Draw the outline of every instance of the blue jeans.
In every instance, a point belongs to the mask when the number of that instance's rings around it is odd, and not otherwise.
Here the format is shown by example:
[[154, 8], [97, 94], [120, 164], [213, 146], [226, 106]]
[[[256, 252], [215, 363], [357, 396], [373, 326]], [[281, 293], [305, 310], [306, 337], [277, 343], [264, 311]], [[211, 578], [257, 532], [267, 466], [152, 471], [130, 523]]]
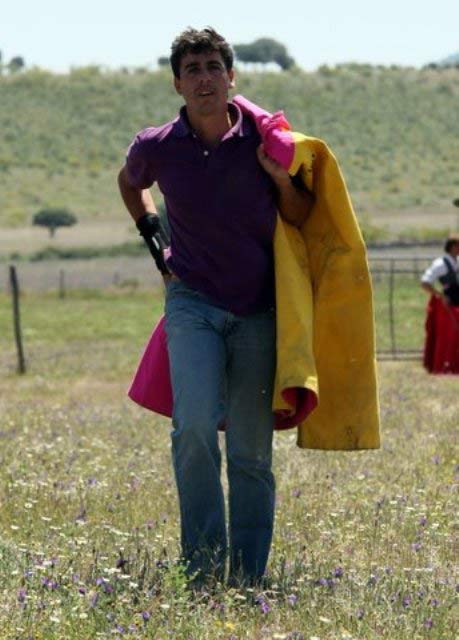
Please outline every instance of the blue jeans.
[[228, 545], [225, 518], [225, 504], [220, 475], [221, 455], [218, 440], [218, 426], [225, 423], [227, 464], [229, 488], [229, 541], [230, 577], [251, 581], [263, 576], [267, 562], [273, 533], [275, 485], [272, 470], [272, 441], [274, 422], [272, 410], [272, 399], [275, 369], [275, 310], [245, 316], [238, 316], [212, 305], [204, 295], [188, 287], [182, 282], [173, 280], [168, 284], [166, 298], [166, 331], [174, 402], [172, 440], [172, 455], [180, 505], [182, 554], [190, 573], [202, 577], [208, 574], [223, 578]]

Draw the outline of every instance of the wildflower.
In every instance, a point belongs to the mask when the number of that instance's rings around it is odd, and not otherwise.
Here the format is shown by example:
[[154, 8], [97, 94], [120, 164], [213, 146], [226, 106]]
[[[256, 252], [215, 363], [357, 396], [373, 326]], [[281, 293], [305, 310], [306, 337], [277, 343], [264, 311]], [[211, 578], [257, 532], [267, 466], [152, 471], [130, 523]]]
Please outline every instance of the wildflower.
[[357, 619], [359, 620], [363, 619], [364, 615], [364, 613], [363, 609], [359, 608], [358, 610], [357, 608], [356, 615], [355, 613]]
[[295, 594], [291, 594], [287, 596], [287, 600], [290, 605], [293, 606], [295, 605], [298, 599], [298, 598]]
[[377, 582], [377, 576], [373, 575], [371, 575], [367, 582], [367, 585], [370, 586], [375, 586]]
[[405, 596], [402, 601], [402, 605], [404, 608], [408, 608], [411, 603], [411, 597], [409, 596]]
[[422, 516], [419, 521], [419, 525], [423, 527], [426, 526], [427, 522], [427, 518], [426, 516]]
[[299, 498], [301, 495], [301, 490], [299, 489], [294, 489], [292, 492], [292, 496], [296, 498]]
[[27, 593], [26, 589], [22, 588], [18, 591], [17, 598], [20, 603], [24, 603], [26, 599], [27, 595]]
[[339, 566], [335, 568], [333, 573], [334, 577], [339, 578], [341, 578], [342, 577], [344, 572], [342, 567], [340, 566]]
[[433, 607], [437, 607], [440, 603], [438, 599], [434, 598], [431, 598], [428, 604]]
[[78, 588], [78, 592], [82, 595], [85, 595], [86, 593], [86, 588], [81, 586]]
[[269, 604], [261, 597], [260, 597], [256, 599], [257, 604], [258, 603], [263, 614], [267, 614], [270, 610], [271, 608]]
[[151, 615], [148, 611], [143, 611], [141, 615], [142, 615], [143, 620], [146, 622], [150, 619]]
[[320, 578], [314, 582], [315, 586], [328, 586], [328, 582], [326, 578]]
[[423, 626], [427, 629], [431, 629], [433, 626], [433, 622], [432, 618], [429, 618], [424, 621]]
[[411, 545], [412, 550], [416, 552], [420, 551], [421, 547], [422, 549], [422, 544], [420, 542], [416, 542]]

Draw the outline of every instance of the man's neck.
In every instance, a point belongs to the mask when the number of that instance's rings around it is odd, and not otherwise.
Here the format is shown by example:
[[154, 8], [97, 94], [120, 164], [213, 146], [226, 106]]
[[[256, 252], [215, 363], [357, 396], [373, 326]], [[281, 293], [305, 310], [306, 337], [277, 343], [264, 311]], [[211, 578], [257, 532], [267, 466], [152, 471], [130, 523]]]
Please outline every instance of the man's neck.
[[189, 123], [193, 131], [204, 144], [210, 148], [216, 147], [224, 136], [233, 125], [229, 111], [226, 112], [208, 116], [200, 116], [197, 114], [187, 112]]

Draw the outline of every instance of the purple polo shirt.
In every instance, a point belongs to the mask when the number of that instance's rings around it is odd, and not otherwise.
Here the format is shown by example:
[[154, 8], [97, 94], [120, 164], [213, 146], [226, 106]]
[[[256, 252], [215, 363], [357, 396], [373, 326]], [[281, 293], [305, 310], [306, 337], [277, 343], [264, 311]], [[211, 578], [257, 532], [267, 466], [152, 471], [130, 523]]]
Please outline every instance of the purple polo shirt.
[[258, 163], [256, 151], [260, 138], [253, 122], [241, 113], [237, 106], [230, 102], [229, 108], [237, 115], [235, 124], [225, 135], [216, 148], [208, 150], [190, 128], [184, 106], [176, 119], [160, 127], [145, 129], [136, 136], [127, 153], [126, 166], [129, 181], [133, 187], [144, 189], [156, 182], [164, 197], [171, 233], [171, 244], [168, 266], [184, 283], [206, 295], [212, 303], [238, 315], [244, 315], [268, 309], [274, 305], [273, 239], [276, 217], [275, 189], [269, 176]]

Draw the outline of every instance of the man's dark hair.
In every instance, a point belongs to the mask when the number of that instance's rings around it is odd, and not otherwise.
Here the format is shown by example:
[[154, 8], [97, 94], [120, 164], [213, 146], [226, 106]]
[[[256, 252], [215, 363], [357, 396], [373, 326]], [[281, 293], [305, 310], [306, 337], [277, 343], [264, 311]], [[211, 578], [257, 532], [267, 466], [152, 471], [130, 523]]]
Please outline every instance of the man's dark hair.
[[231, 47], [227, 41], [211, 27], [207, 27], [200, 31], [193, 28], [189, 27], [176, 38], [172, 44], [171, 51], [170, 62], [175, 78], [180, 78], [180, 64], [183, 57], [189, 53], [198, 54], [203, 53], [216, 52], [220, 53], [227, 71], [232, 70], [234, 56]]
[[459, 235], [451, 235], [446, 241], [444, 247], [444, 252], [449, 253], [452, 248], [456, 245], [459, 245]]

